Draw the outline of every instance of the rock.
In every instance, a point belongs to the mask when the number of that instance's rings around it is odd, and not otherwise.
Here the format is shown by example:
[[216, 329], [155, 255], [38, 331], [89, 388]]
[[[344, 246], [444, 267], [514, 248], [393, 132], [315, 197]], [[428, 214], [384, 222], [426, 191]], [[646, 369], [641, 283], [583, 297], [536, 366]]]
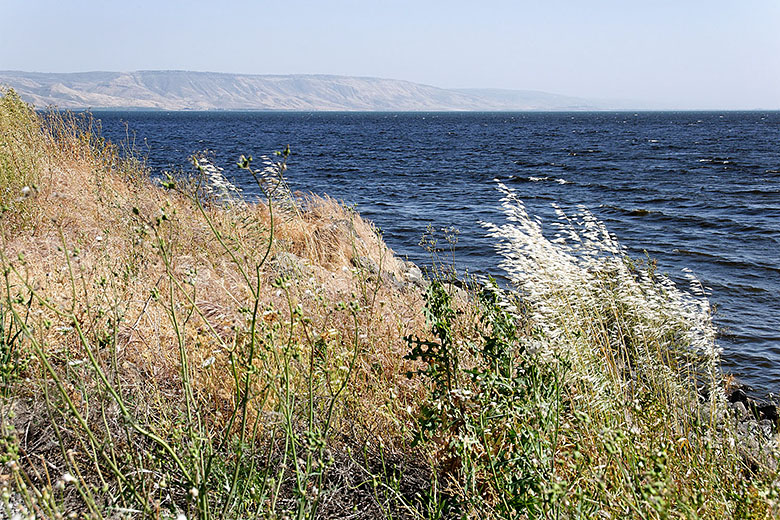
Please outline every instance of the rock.
[[742, 422], [748, 420], [751, 416], [749, 411], [745, 405], [742, 401], [736, 401], [728, 406], [734, 411], [737, 421]]
[[778, 420], [778, 415], [777, 406], [773, 403], [763, 403], [759, 404], [756, 404], [756, 410], [759, 420], [770, 420], [773, 424], [777, 424]]
[[275, 266], [276, 270], [280, 275], [292, 278], [305, 278], [311, 276], [311, 268], [304, 259], [294, 254], [286, 252], [279, 252], [274, 255], [272, 262]]
[[384, 282], [390, 285], [394, 288], [399, 291], [403, 291], [407, 285], [403, 281], [399, 280], [397, 276], [393, 272], [385, 271], [382, 278]]
[[749, 396], [747, 392], [752, 390], [748, 387], [739, 385], [727, 395], [729, 403], [729, 408], [733, 411], [736, 422], [735, 431], [737, 444], [736, 448], [753, 472], [776, 471], [778, 464], [777, 453], [778, 443], [774, 436], [777, 425], [777, 406], [772, 402], [760, 402]]
[[761, 434], [767, 439], [771, 439], [774, 428], [774, 421], [768, 419], [764, 419], [758, 422], [758, 429]]
[[468, 294], [465, 290], [458, 286], [453, 283], [444, 283], [443, 285], [448, 294], [454, 298], [455, 300], [466, 301], [468, 300]]
[[731, 408], [735, 410], [737, 409], [733, 406], [737, 403], [742, 403], [747, 410], [752, 414], [752, 418], [759, 420], [771, 420], [776, 426], [778, 423], [778, 412], [777, 405], [771, 401], [759, 401], [751, 397], [746, 393], [752, 389], [739, 383], [731, 392], [726, 395]]
[[369, 257], [360, 255], [359, 255], [352, 258], [352, 264], [356, 267], [368, 271], [371, 275], [375, 275], [379, 273], [379, 268], [375, 261]]
[[403, 276], [407, 283], [415, 286], [421, 289], [426, 289], [430, 283], [424, 279], [422, 271], [414, 263], [410, 262], [405, 262], [404, 265], [405, 269], [403, 273]]
[[745, 391], [741, 388], [736, 388], [728, 397], [728, 401], [731, 403], [739, 402], [746, 403], [748, 399]]
[[742, 440], [749, 439], [751, 435], [753, 425], [756, 421], [750, 420], [740, 422], [737, 426], [736, 429], [737, 434]]

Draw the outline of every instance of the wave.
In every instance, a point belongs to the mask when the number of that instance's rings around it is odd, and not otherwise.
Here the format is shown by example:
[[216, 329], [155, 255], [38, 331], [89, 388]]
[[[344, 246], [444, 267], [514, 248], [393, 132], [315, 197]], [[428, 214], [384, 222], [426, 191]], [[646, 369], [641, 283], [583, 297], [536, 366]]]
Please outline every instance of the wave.
[[613, 204], [603, 204], [598, 207], [614, 211], [627, 216], [649, 216], [661, 221], [677, 223], [689, 223], [703, 229], [723, 229], [731, 233], [739, 233], [748, 236], [752, 234], [762, 234], [772, 230], [766, 227], [740, 222], [730, 218], [721, 216], [708, 218], [706, 214], [699, 215], [689, 214], [682, 215], [668, 212], [660, 209], [636, 208], [626, 208]]
[[698, 162], [703, 163], [729, 164], [734, 164], [733, 158], [725, 157], [713, 157], [711, 158], [707, 158], [699, 159]]
[[623, 208], [618, 206], [606, 204], [602, 204], [598, 207], [613, 210], [622, 214], [629, 216], [646, 216], [655, 214], [662, 215], [664, 214], [657, 210], [652, 210], [641, 208], [633, 208], [635, 209]]
[[530, 176], [526, 177], [520, 176], [511, 176], [508, 180], [515, 183], [532, 182], [534, 183], [539, 182], [545, 182], [556, 183], [561, 185], [568, 184], [573, 184], [572, 182], [565, 179], [547, 176]]
[[542, 162], [519, 159], [513, 161], [514, 164], [525, 167], [533, 168], [537, 168], [547, 166], [550, 164], [547, 162]]
[[729, 195], [744, 195], [751, 196], [768, 197], [772, 197], [774, 201], [779, 194], [780, 196], [780, 190], [775, 189], [748, 188], [750, 189], [730, 189], [725, 193]]
[[768, 271], [774, 273], [780, 273], [780, 267], [760, 262], [750, 261], [746, 259], [737, 259], [729, 258], [719, 254], [696, 250], [676, 248], [671, 251], [678, 254], [704, 258], [710, 261], [708, 262], [730, 267], [754, 271]]
[[598, 154], [602, 153], [602, 151], [597, 149], [584, 149], [580, 150], [570, 150], [568, 153], [569, 156], [576, 156], [587, 155]]

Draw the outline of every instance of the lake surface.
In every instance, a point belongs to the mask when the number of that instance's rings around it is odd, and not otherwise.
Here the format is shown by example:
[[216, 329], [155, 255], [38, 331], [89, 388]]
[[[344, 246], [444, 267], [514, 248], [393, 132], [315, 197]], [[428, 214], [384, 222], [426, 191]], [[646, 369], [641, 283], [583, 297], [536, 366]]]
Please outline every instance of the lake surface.
[[557, 203], [566, 209], [582, 203], [594, 213], [635, 257], [647, 253], [658, 261], [659, 270], [682, 281], [681, 269], [687, 267], [711, 290], [710, 301], [715, 305], [725, 370], [737, 375], [759, 394], [780, 393], [780, 112], [576, 113], [229, 113], [94, 112], [102, 121], [103, 135], [118, 143], [130, 135], [154, 171], [187, 168], [190, 154], [209, 149], [227, 176], [250, 194], [257, 193], [249, 179], [232, 166], [241, 154], [259, 156], [290, 145], [293, 154], [289, 161], [288, 182], [293, 190], [327, 194], [356, 206], [361, 215], [376, 222], [392, 249], [420, 264], [430, 264], [430, 256], [418, 243], [427, 226], [460, 229], [455, 260], [460, 271], [499, 274], [493, 240], [486, 237], [479, 221], [503, 222], [494, 177], [516, 189], [530, 213], [549, 223], [555, 219], [550, 203]]

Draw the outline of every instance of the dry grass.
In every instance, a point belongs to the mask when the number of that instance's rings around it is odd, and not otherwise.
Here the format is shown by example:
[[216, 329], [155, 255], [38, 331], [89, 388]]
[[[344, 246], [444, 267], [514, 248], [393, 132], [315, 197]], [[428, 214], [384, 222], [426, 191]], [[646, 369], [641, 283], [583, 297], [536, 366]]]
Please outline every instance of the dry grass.
[[[1, 248], [8, 296], [35, 294], [27, 320], [56, 371], [71, 382], [65, 385], [78, 410], [85, 414], [99, 401], [84, 399], [84, 393], [100, 393], [99, 378], [77, 371], [89, 365], [84, 342], [70, 322], [78, 319], [89, 342], [109, 341], [115, 359], [98, 359], [107, 372], [121, 375], [122, 390], [137, 404], [136, 412], [160, 434], [169, 432], [181, 418], [185, 390], [192, 392], [208, 431], [222, 433], [240, 394], [234, 357], [249, 328], [247, 309], [257, 300], [264, 329], [280, 349], [285, 342], [298, 351], [292, 358], [288, 384], [304, 393], [314, 344], [328, 345], [326, 368], [340, 374], [339, 367], [356, 347], [360, 352], [333, 420], [339, 435], [355, 446], [381, 432], [390, 444], [402, 445], [404, 424], [398, 422], [399, 412], [417, 391], [407, 380], [403, 336], [422, 327], [422, 296], [412, 289], [400, 289], [402, 264], [381, 240], [372, 224], [328, 197], [309, 196], [300, 201], [301, 213], [276, 215], [272, 237], [270, 208], [261, 202], [227, 206], [193, 198], [194, 192], [182, 182], [183, 190], [165, 190], [154, 184], [137, 159], [120, 159], [116, 149], [99, 141], [91, 120], [53, 115], [43, 128], [28, 110], [13, 116], [29, 120], [24, 136], [33, 132], [44, 159], [33, 161], [18, 182], [8, 184], [10, 189], [35, 184], [36, 189], [13, 209], [23, 220], [3, 218]], [[253, 402], [248, 421], [278, 408], [282, 395], [263, 386], [280, 378], [282, 368], [271, 359], [259, 361], [265, 374], [252, 385], [259, 398]], [[25, 394], [40, 411], [43, 397], [31, 386], [20, 385], [18, 398]], [[181, 347], [185, 348], [192, 386], [183, 391]], [[33, 359], [24, 376], [37, 377], [46, 372], [39, 359]], [[33, 421], [32, 414], [20, 414], [18, 429], [24, 431]], [[62, 471], [67, 465], [53, 450], [47, 454]], [[26, 438], [22, 448], [34, 453], [39, 440]], [[357, 312], [333, 308], [337, 302], [354, 303]], [[367, 257], [380, 272], [365, 267]], [[323, 386], [316, 392], [332, 392]]]
[[[121, 304], [127, 328], [120, 333], [129, 343], [123, 349], [158, 361], [148, 369], [162, 373], [176, 372], [165, 365], [171, 355], [160, 351], [148, 352], [149, 348], [163, 349], [172, 342], [159, 306], [148, 306], [150, 288], [162, 289], [165, 268], [154, 246], [152, 224], [163, 212], [169, 217], [159, 231], [169, 244], [171, 268], [176, 277], [195, 272], [198, 304], [215, 329], [236, 324], [242, 319], [237, 307], [247, 303], [248, 291], [235, 264], [214, 237], [190, 200], [178, 192], [162, 190], [141, 175], [132, 183], [93, 154], [83, 141], [64, 144], [59, 140], [60, 149], [67, 149], [56, 165], [39, 172], [39, 190], [24, 202], [42, 216], [25, 228], [3, 225], [3, 254], [16, 265], [23, 265], [15, 260], [23, 256], [25, 281], [63, 308], [73, 305], [68, 269], [63, 254], [63, 246], [73, 251], [74, 268], [79, 286], [76, 297], [87, 297], [91, 305], [107, 304], [111, 300]], [[375, 300], [382, 302], [372, 318], [382, 323], [395, 316], [392, 337], [419, 325], [421, 297], [402, 293], [384, 281], [367, 280], [371, 275], [355, 268], [353, 259], [360, 255], [370, 258], [387, 273], [402, 279], [399, 261], [380, 239], [372, 225], [330, 198], [310, 196], [302, 203], [305, 209], [299, 218], [278, 218], [271, 253], [291, 253], [303, 260], [304, 272], [295, 274], [295, 300], [306, 301], [306, 290], [324, 292], [328, 300], [348, 299], [352, 293], [363, 294], [367, 286], [376, 292]], [[228, 209], [216, 206], [206, 208], [216, 228], [243, 252], [246, 266], [258, 261], [268, 242], [269, 214], [266, 205], [260, 203]], [[272, 260], [263, 266], [262, 304], [282, 309], [287, 305], [270, 283], [279, 275], [279, 268]], [[95, 291], [102, 279], [111, 281], [106, 291]], [[397, 353], [376, 353], [389, 359]], [[20, 286], [21, 280], [11, 282]]]

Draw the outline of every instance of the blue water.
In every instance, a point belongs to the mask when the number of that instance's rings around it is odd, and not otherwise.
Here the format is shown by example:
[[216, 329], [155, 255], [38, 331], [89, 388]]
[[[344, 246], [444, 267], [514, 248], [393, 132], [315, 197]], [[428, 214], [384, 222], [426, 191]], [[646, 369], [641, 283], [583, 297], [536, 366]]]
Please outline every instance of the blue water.
[[531, 213], [552, 222], [552, 201], [568, 207], [583, 203], [614, 232], [633, 255], [642, 256], [644, 251], [657, 260], [660, 270], [679, 280], [681, 268], [688, 267], [711, 289], [724, 355], [724, 368], [754, 388], [757, 394], [780, 391], [780, 112], [716, 113], [467, 113], [218, 113], [100, 112], [104, 136], [118, 143], [130, 135], [154, 171], [186, 168], [190, 154], [209, 149], [237, 184], [254, 194], [251, 181], [230, 167], [241, 154], [258, 156], [290, 145], [294, 154], [290, 160], [289, 183], [293, 190], [328, 194], [356, 207], [383, 230], [386, 241], [396, 252], [424, 265], [430, 263], [430, 255], [417, 244], [428, 225], [460, 229], [455, 261], [462, 271], [497, 273], [498, 258], [479, 221], [502, 222], [494, 177], [517, 189]]

